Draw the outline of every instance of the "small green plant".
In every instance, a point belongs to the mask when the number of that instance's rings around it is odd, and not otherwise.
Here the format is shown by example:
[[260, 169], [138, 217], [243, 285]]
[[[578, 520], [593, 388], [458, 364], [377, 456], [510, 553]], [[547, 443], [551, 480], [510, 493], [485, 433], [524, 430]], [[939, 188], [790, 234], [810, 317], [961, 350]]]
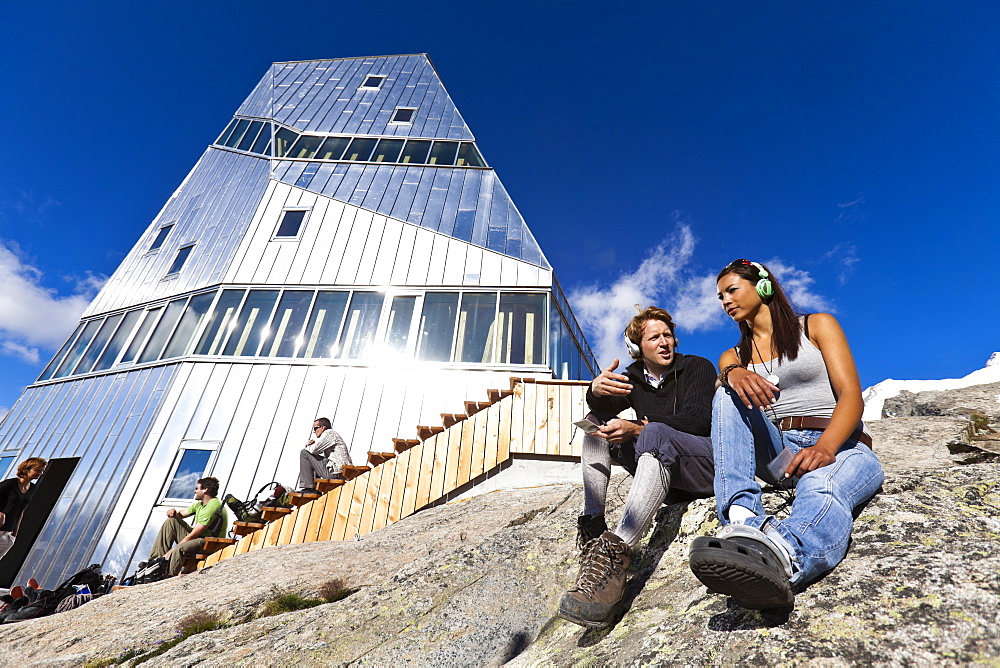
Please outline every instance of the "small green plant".
[[327, 582], [320, 587], [318, 593], [321, 599], [325, 602], [329, 603], [341, 600], [349, 596], [357, 591], [356, 589], [351, 589], [346, 586], [342, 579], [337, 578]]
[[205, 632], [225, 628], [231, 624], [222, 620], [217, 616], [202, 610], [196, 610], [179, 621], [177, 626], [178, 632], [173, 639], [162, 641], [151, 651], [140, 656], [133, 665], [138, 665], [156, 656], [163, 654], [189, 637]]
[[264, 617], [276, 615], [288, 612], [306, 609], [314, 607], [324, 602], [318, 599], [306, 598], [296, 593], [287, 593], [279, 594], [265, 603], [258, 617]]
[[989, 425], [989, 418], [981, 412], [974, 412], [970, 414], [970, 420], [975, 432], [981, 432], [996, 433]]

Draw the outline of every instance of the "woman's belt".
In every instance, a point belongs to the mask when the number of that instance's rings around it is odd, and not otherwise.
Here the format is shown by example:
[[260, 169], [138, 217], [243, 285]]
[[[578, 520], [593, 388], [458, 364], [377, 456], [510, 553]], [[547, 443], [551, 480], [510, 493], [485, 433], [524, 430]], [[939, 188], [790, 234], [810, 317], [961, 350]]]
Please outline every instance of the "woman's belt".
[[[782, 430], [796, 429], [825, 430], [828, 426], [831, 420], [827, 418], [807, 416], [790, 416], [781, 419], [777, 426]], [[848, 438], [848, 440], [855, 440], [864, 444], [869, 447], [872, 447], [872, 440], [870, 436], [860, 429], [856, 429]]]

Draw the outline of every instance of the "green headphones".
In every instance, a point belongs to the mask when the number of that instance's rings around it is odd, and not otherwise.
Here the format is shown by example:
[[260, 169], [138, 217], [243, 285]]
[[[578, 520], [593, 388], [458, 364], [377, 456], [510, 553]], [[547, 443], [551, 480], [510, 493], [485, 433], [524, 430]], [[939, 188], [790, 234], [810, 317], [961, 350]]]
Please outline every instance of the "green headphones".
[[754, 262], [749, 262], [749, 264], [757, 268], [759, 273], [760, 278], [756, 284], [755, 287], [757, 294], [762, 298], [767, 298], [773, 295], [773, 286], [771, 281], [769, 278], [769, 273], [760, 263]]

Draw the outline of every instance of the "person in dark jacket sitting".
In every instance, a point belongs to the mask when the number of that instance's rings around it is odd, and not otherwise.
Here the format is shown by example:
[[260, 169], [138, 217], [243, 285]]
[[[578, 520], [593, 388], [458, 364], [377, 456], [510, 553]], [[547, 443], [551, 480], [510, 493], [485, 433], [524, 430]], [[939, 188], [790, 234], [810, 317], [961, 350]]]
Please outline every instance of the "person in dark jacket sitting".
[[[632, 549], [645, 534], [668, 494], [679, 499], [703, 498], [713, 495], [714, 468], [711, 438], [712, 401], [716, 376], [713, 363], [701, 357], [676, 352], [675, 326], [668, 311], [651, 306], [633, 317], [625, 331], [625, 343], [634, 361], [622, 374], [614, 373], [618, 366], [617, 358], [592, 382], [587, 394], [591, 420], [600, 423], [596, 430], [585, 436], [582, 448], [585, 513], [578, 518], [577, 546], [581, 549], [581, 566], [575, 585], [561, 598], [559, 616], [586, 627], [601, 628], [610, 623], [624, 590]], [[604, 516], [611, 461], [619, 463], [634, 477], [620, 521], [614, 531], [609, 531]], [[617, 416], [628, 408], [634, 409], [637, 420], [622, 419]]]
[[16, 478], [7, 479], [0, 484], [0, 559], [4, 556], [14, 544], [18, 527], [23, 513], [33, 495], [35, 487], [34, 481], [38, 479], [44, 471], [47, 464], [45, 459], [37, 457], [32, 457], [25, 460], [18, 465]]

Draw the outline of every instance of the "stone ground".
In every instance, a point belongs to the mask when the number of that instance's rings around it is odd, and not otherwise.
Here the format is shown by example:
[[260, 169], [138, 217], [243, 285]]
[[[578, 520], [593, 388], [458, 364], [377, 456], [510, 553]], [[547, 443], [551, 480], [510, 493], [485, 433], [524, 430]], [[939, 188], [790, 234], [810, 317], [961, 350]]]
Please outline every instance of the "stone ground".
[[[877, 451], [888, 472], [884, 490], [859, 515], [849, 556], [837, 569], [799, 594], [790, 614], [765, 614], [744, 610], [701, 586], [686, 567], [689, 541], [717, 527], [711, 500], [666, 507], [634, 560], [624, 613], [609, 630], [589, 631], [553, 616], [560, 596], [575, 577], [574, 531], [583, 496], [580, 487], [556, 486], [493, 493], [425, 511], [355, 542], [308, 544], [269, 549], [237, 557], [195, 574], [114, 593], [67, 613], [1, 627], [0, 662], [6, 665], [96, 665], [174, 637], [178, 620], [195, 609], [223, 617], [234, 625], [192, 637], [145, 664], [152, 666], [236, 665], [241, 666], [339, 665], [344, 664], [481, 666], [702, 664], [841, 665], [1000, 665], [1000, 456], [955, 446], [967, 420], [946, 410], [944, 414], [893, 418], [872, 424]], [[306, 610], [257, 619], [261, 605], [281, 592], [311, 595], [335, 576], [357, 591], [345, 599]], [[629, 481], [619, 476], [612, 482], [610, 515], [616, 517]]]

